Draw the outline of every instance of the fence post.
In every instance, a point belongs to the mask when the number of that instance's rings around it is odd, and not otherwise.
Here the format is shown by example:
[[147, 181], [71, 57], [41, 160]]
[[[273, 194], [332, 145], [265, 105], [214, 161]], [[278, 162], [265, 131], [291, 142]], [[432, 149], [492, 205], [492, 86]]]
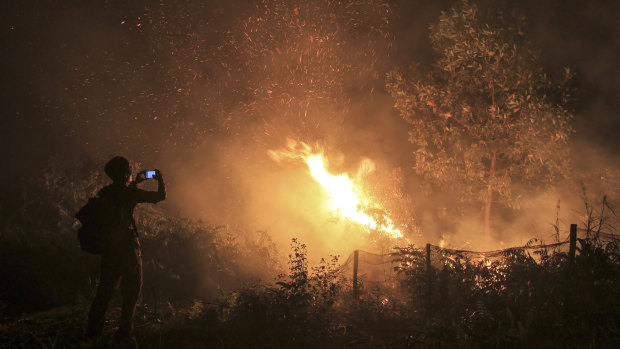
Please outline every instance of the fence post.
[[576, 246], [577, 234], [577, 224], [571, 224], [570, 227], [570, 232], [569, 253], [569, 263], [574, 263], [575, 259]]
[[430, 259], [431, 253], [431, 245], [432, 244], [428, 243], [426, 245], [426, 269], [427, 275], [430, 279], [431, 271], [431, 257]]
[[430, 286], [432, 277], [431, 262], [431, 244], [427, 242], [426, 247], [426, 270], [429, 288], [429, 296], [430, 294]]
[[353, 275], [353, 293], [354, 299], [358, 299], [358, 282], [357, 278], [358, 274], [358, 260], [359, 250], [355, 250], [354, 253]]
[[431, 307], [432, 287], [432, 281], [431, 258], [431, 244], [427, 242], [426, 247], [426, 259], [427, 293], [427, 305], [426, 309], [427, 317], [429, 313], [430, 314]]

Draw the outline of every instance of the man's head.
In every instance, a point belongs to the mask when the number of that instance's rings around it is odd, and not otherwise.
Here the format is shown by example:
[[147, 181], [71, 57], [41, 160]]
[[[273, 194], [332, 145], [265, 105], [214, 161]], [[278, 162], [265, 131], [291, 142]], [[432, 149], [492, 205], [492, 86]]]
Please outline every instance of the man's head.
[[125, 184], [130, 179], [131, 173], [131, 169], [128, 160], [123, 157], [117, 156], [107, 162], [104, 169], [106, 174], [116, 183], [120, 183]]

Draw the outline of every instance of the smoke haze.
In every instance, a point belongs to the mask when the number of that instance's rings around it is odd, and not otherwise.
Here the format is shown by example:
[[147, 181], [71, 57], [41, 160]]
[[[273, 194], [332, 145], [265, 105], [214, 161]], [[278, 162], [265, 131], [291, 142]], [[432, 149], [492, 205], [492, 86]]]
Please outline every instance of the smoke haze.
[[120, 154], [139, 162], [143, 168], [161, 168], [168, 185], [168, 199], [162, 206], [168, 214], [204, 220], [214, 225], [229, 225], [245, 231], [267, 231], [284, 252], [292, 236], [307, 244], [313, 259], [330, 254], [348, 255], [352, 250], [373, 245], [359, 227], [335, 218], [325, 205], [327, 195], [311, 177], [305, 163], [294, 162], [275, 163], [266, 151], [283, 147], [287, 137], [324, 147], [331, 172], [355, 175], [365, 158], [371, 160], [377, 169], [366, 177], [368, 190], [406, 230], [405, 234], [414, 244], [430, 243], [481, 249], [522, 244], [532, 237], [551, 238], [559, 200], [561, 230], [583, 218], [583, 184], [591, 201], [599, 201], [606, 193], [611, 203], [618, 200], [619, 101], [618, 96], [620, 37], [618, 3], [598, 1], [568, 5], [560, 1], [541, 2], [527, 1], [518, 6], [528, 18], [529, 36], [542, 51], [543, 66], [558, 73], [565, 65], [577, 70], [576, 87], [579, 91], [574, 123], [577, 132], [572, 143], [576, 178], [523, 200], [529, 204], [517, 213], [498, 204], [493, 243], [482, 242], [481, 209], [469, 208], [462, 212], [457, 224], [446, 224], [452, 212], [437, 213], [431, 209], [453, 201], [448, 192], [441, 197], [426, 198], [419, 188], [421, 183], [411, 169], [412, 151], [408, 138], [408, 125], [401, 119], [385, 89], [384, 74], [396, 67], [406, 67], [413, 61], [429, 64], [433, 61], [427, 29], [454, 1], [424, 2], [403, 1], [351, 2], [350, 8], [334, 1], [265, 1], [180, 1], [153, 5], [147, 1], [107, 1], [91, 5], [81, 1], [45, 2], [29, 1], [3, 5], [2, 112], [4, 181], [36, 172], [50, 161], [61, 167], [72, 167], [82, 155], [94, 159], [100, 168], [111, 155]]

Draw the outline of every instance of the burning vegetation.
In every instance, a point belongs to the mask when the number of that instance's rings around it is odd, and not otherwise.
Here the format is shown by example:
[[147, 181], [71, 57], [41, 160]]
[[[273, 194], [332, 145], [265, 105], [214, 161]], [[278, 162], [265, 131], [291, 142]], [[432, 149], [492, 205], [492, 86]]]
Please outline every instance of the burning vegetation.
[[[320, 149], [314, 150], [305, 143], [288, 139], [286, 149], [277, 151], [271, 150], [267, 153], [274, 161], [281, 162], [286, 159], [303, 161], [307, 165], [311, 175], [325, 190], [329, 199], [329, 209], [335, 214], [360, 225], [365, 229], [376, 230], [394, 239], [403, 237], [401, 231], [395, 227], [390, 217], [385, 214], [379, 219], [380, 223], [368, 214], [368, 210], [384, 210], [378, 204], [370, 202], [369, 198], [365, 196], [360, 184], [353, 181], [346, 173], [335, 175], [329, 172], [327, 168], [328, 164], [324, 154]], [[359, 168], [356, 178], [361, 181], [364, 175], [374, 171], [374, 165], [371, 161], [366, 159]]]

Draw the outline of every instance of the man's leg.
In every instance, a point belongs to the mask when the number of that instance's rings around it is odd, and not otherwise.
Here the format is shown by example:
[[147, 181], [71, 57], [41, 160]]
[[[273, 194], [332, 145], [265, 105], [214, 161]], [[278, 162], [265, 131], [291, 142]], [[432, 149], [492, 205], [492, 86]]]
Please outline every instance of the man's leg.
[[116, 285], [120, 276], [120, 273], [112, 256], [102, 256], [100, 278], [96, 295], [90, 309], [86, 334], [87, 337], [97, 337], [101, 335], [105, 319], [105, 314]]
[[123, 268], [122, 274], [121, 289], [123, 301], [121, 319], [119, 329], [119, 335], [123, 336], [130, 335], [133, 328], [133, 319], [137, 302], [140, 294], [142, 283], [142, 264], [140, 248], [138, 244], [127, 257], [126, 263]]

